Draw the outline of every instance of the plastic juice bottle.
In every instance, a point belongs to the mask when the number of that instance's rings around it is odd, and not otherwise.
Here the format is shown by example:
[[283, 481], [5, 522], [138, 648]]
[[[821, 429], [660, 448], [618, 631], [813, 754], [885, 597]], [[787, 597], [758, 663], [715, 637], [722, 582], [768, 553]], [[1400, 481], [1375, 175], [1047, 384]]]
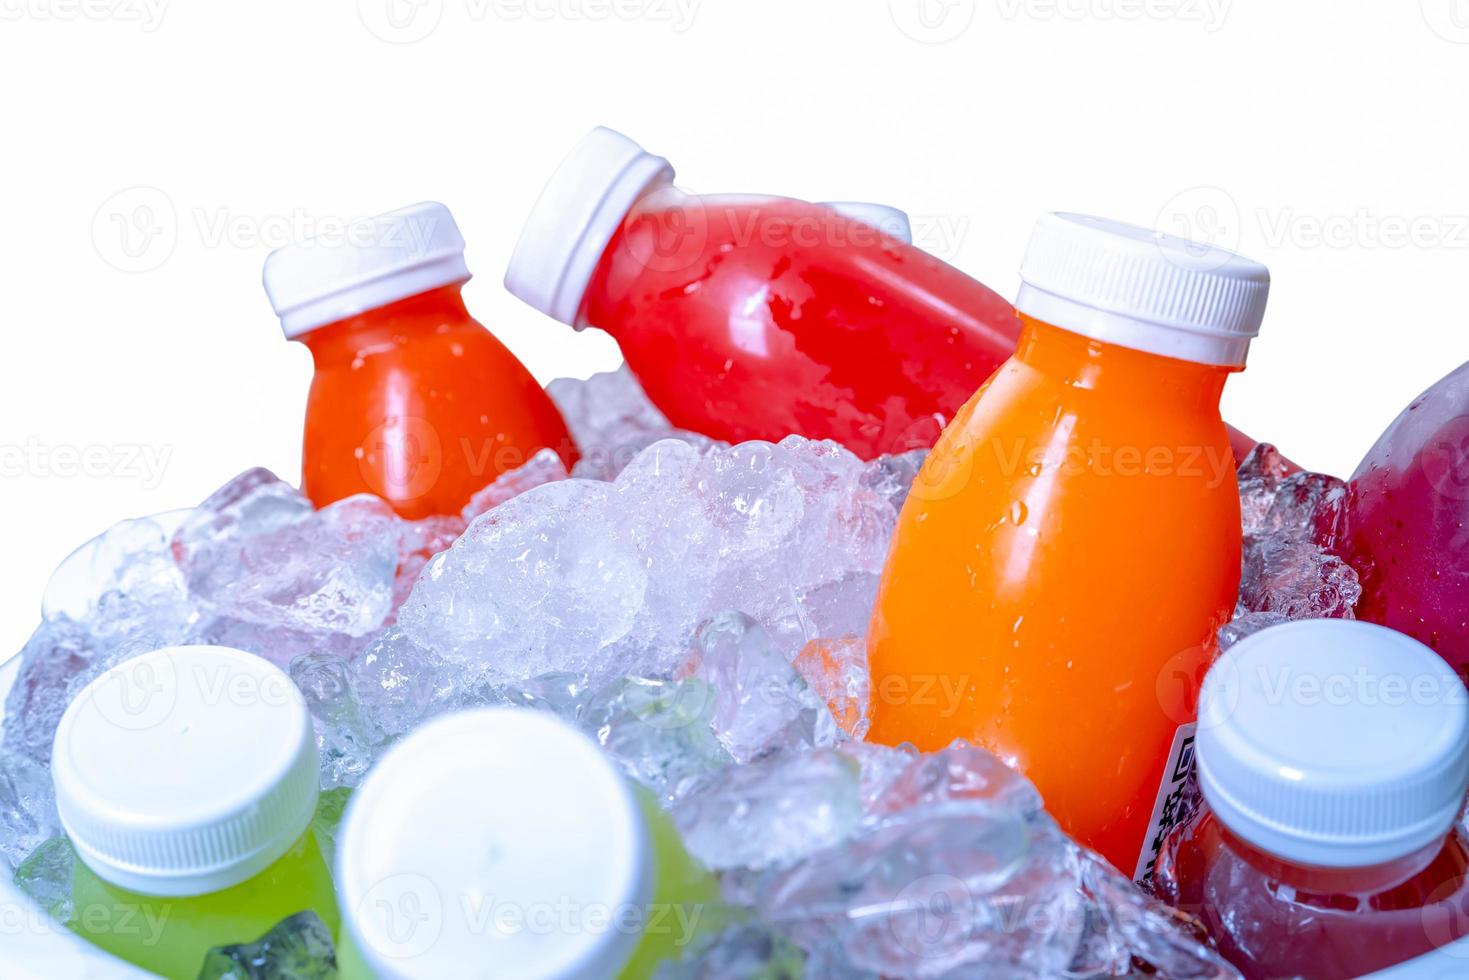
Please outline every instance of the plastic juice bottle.
[[311, 351], [316, 366], [307, 406], [303, 455], [303, 490], [318, 507], [362, 491], [379, 495], [407, 519], [458, 513], [475, 492], [549, 446], [571, 466], [577, 451], [557, 410], [526, 368], [467, 311], [459, 291], [470, 276], [463, 255], [464, 242], [447, 208], [426, 202], [349, 226], [343, 236], [311, 240], [272, 252], [264, 264], [264, 285], [288, 338], [301, 340]]
[[289, 915], [311, 909], [335, 932], [339, 920], [328, 863], [310, 829], [317, 798], [317, 751], [307, 706], [287, 675], [261, 657], [221, 646], [163, 648], [112, 668], [83, 689], [64, 713], [55, 736], [52, 770], [61, 822], [78, 856], [73, 885], [74, 929], [94, 944], [123, 959], [165, 977], [194, 980], [210, 948], [255, 940]]
[[591, 324], [612, 334], [648, 397], [675, 425], [732, 442], [756, 439], [776, 441], [791, 433], [838, 440], [863, 457], [928, 445], [976, 386], [1013, 351], [1019, 326], [1009, 303], [977, 281], [890, 233], [895, 225], [874, 218], [871, 206], [823, 205], [772, 196], [695, 196], [676, 189], [670, 164], [612, 130], [597, 128], [581, 142], [551, 178], [528, 219], [506, 275], [506, 288], [537, 309], [578, 329]]
[[718, 883], [685, 851], [672, 824], [648, 794], [635, 791], [593, 741], [551, 715], [525, 709], [482, 709], [432, 721], [393, 748], [374, 768], [350, 802], [337, 851], [339, 896], [346, 918], [340, 963], [343, 980], [492, 976], [503, 980], [651, 976], [660, 962], [675, 958], [702, 929], [716, 927]]
[[1418, 397], [1387, 429], [1363, 460], [1350, 482], [1348, 501], [1348, 537], [1343, 550], [1362, 578], [1363, 594], [1355, 615], [1405, 632], [1437, 650], [1462, 676], [1469, 676], [1469, 364], [1464, 364]]
[[1170, 791], [1212, 636], [1234, 607], [1240, 571], [1241, 527], [1233, 460], [1218, 405], [1226, 377], [1240, 368], [1262, 317], [1268, 288], [1268, 270], [1242, 257], [1107, 220], [1059, 213], [1039, 220], [1024, 262], [1018, 307], [1025, 326], [1017, 352], [964, 407], [928, 458], [901, 513], [868, 635], [872, 690], [870, 739], [935, 751], [961, 736], [989, 748], [1031, 778], [1062, 827], [1127, 872], [1137, 866], [1152, 814]]
[[[1449, 667], [1416, 640], [1382, 627], [1340, 619], [1288, 623], [1251, 636], [1230, 649], [1211, 669], [1203, 686], [1196, 749], [1197, 773], [1205, 805], [1167, 840], [1153, 884], [1163, 898], [1200, 917], [1222, 952], [1248, 977], [1352, 978], [1427, 954], [1469, 932], [1469, 841], [1455, 824], [1469, 783], [1469, 713], [1464, 686]], [[1456, 969], [1433, 976], [1462, 975], [1462, 958]]]

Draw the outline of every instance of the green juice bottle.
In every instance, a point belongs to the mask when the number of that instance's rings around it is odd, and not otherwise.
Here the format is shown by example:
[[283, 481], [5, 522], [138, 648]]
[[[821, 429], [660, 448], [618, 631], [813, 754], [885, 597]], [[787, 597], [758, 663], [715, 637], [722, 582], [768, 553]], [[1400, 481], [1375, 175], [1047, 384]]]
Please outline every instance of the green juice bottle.
[[317, 757], [311, 720], [299, 691], [285, 673], [258, 656], [224, 647], [192, 646], [162, 649], [130, 660], [94, 679], [68, 707], [56, 732], [52, 770], [61, 822], [79, 858], [73, 875], [73, 929], [100, 948], [162, 977], [194, 980], [210, 948], [254, 941], [286, 917], [310, 909], [335, 933], [339, 920], [328, 862], [310, 828], [317, 800]]
[[547, 713], [496, 707], [438, 718], [397, 745], [380, 761], [353, 796], [339, 838], [337, 881], [344, 922], [338, 957], [341, 980], [415, 980], [444, 977], [554, 980], [651, 977], [661, 963], [678, 958], [696, 937], [719, 926], [718, 883], [684, 848], [673, 825], [650, 795], [631, 786], [593, 740]]

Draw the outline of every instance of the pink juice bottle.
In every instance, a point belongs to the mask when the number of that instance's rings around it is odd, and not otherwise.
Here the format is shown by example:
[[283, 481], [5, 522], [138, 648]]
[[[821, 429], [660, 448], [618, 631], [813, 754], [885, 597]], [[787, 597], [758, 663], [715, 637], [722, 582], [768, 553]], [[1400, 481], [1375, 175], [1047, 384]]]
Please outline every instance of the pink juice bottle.
[[1350, 482], [1345, 555], [1357, 571], [1364, 589], [1356, 617], [1403, 631], [1433, 648], [1464, 676], [1469, 675], [1469, 364], [1464, 364], [1417, 398], [1395, 419], [1364, 458]]
[[672, 166], [618, 133], [599, 127], [582, 141], [552, 177], [530, 215], [506, 274], [507, 289], [544, 313], [575, 327], [595, 326], [612, 334], [648, 397], [677, 426], [732, 442], [756, 439], [776, 441], [791, 433], [837, 440], [864, 457], [928, 446], [971, 394], [1014, 350], [1020, 327], [1010, 303], [979, 282], [904, 240], [900, 231], [878, 215], [902, 212], [848, 204], [824, 205], [774, 196], [689, 194], [674, 187]]
[[[1224, 955], [1248, 978], [1304, 976], [1321, 979], [1356, 977], [1435, 953], [1469, 933], [1469, 842], [1457, 822], [1469, 780], [1469, 713], [1464, 685], [1442, 660], [1414, 639], [1379, 626], [1347, 620], [1304, 620], [1271, 628], [1235, 644], [1210, 670], [1203, 687], [1194, 756], [1204, 804], [1165, 841], [1151, 878], [1158, 896], [1200, 919]], [[1434, 975], [1450, 976], [1469, 969], [1469, 948], [1436, 953], [1458, 969]]]

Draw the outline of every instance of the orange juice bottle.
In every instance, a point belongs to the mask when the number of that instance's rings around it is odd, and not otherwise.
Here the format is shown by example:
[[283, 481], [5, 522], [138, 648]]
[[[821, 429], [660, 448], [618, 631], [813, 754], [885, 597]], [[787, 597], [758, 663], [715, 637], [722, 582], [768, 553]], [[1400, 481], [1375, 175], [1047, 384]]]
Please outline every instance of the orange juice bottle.
[[264, 285], [288, 338], [302, 341], [311, 351], [316, 366], [307, 406], [303, 452], [303, 490], [318, 507], [357, 493], [378, 494], [407, 519], [459, 513], [474, 493], [545, 448], [556, 450], [569, 467], [575, 460], [575, 448], [557, 409], [521, 362], [468, 313], [459, 290], [470, 277], [463, 255], [464, 243], [450, 212], [441, 204], [423, 202], [273, 252], [265, 262]]
[[1192, 759], [1192, 721], [1213, 635], [1234, 607], [1240, 571], [1241, 528], [1233, 459], [1218, 404], [1227, 375], [1240, 368], [1263, 315], [1269, 283], [1267, 268], [1237, 255], [1104, 219], [1055, 213], [1038, 221], [1023, 264], [1017, 307], [1024, 325], [1018, 349], [961, 410], [926, 461], [903, 510], [881, 585], [868, 641], [872, 676], [871, 739], [933, 751], [960, 737], [987, 747], [1032, 779], [1062, 827], [1127, 873], [1137, 869], [1146, 838], [1166, 826]]

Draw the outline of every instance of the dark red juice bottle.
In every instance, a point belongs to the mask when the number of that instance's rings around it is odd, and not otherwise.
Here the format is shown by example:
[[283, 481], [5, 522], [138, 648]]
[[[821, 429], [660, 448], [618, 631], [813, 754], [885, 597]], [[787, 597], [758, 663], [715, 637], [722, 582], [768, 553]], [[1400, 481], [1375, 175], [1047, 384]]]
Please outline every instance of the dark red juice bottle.
[[1469, 842], [1457, 823], [1469, 777], [1469, 714], [1463, 684], [1441, 659], [1411, 637], [1372, 624], [1341, 620], [1306, 620], [1273, 627], [1237, 643], [1210, 669], [1201, 696], [1195, 759], [1204, 805], [1167, 838], [1153, 873], [1153, 888], [1164, 900], [1200, 918], [1225, 956], [1248, 978], [1299, 976], [1329, 979], [1357, 977], [1430, 955], [1469, 970], [1469, 949], [1450, 945], [1469, 932]]

